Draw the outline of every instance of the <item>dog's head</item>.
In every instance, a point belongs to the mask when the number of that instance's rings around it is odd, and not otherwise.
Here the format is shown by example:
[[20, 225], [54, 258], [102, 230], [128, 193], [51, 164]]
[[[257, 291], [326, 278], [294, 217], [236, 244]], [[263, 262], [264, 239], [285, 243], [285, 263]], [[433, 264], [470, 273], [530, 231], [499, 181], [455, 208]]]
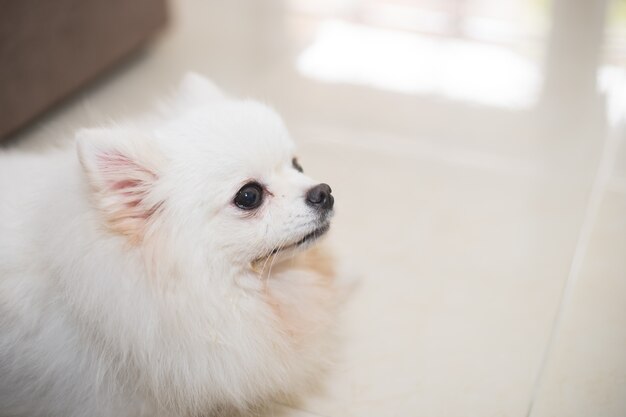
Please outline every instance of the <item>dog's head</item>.
[[314, 181], [305, 175], [295, 153], [295, 147], [278, 115], [266, 106], [254, 101], [227, 98], [207, 80], [197, 75], [187, 75], [176, 97], [156, 117], [110, 127], [81, 131], [77, 139], [79, 156], [104, 225], [114, 233], [124, 235], [134, 244], [140, 245], [155, 241], [220, 261], [245, 266], [274, 254], [291, 252], [305, 247], [328, 230], [334, 200], [329, 186]]

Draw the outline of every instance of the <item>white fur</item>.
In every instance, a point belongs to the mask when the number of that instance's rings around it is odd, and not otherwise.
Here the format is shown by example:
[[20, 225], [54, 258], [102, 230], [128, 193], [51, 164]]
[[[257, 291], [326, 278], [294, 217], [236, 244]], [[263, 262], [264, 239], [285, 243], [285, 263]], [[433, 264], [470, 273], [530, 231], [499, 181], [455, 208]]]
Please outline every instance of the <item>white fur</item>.
[[[0, 152], [0, 416], [116, 416], [199, 416], [233, 408], [244, 410], [281, 395], [299, 391], [329, 355], [327, 332], [333, 321], [334, 288], [313, 268], [300, 265], [292, 259], [278, 260], [267, 256], [274, 248], [296, 241], [319, 225], [318, 214], [304, 203], [304, 194], [315, 182], [292, 168], [294, 146], [278, 115], [262, 104], [228, 98], [203, 77], [187, 75], [177, 95], [156, 114], [144, 119], [78, 132], [75, 148], [39, 154]], [[253, 215], [231, 204], [238, 189], [250, 179], [260, 181], [272, 193]], [[250, 265], [262, 257], [256, 269]]]

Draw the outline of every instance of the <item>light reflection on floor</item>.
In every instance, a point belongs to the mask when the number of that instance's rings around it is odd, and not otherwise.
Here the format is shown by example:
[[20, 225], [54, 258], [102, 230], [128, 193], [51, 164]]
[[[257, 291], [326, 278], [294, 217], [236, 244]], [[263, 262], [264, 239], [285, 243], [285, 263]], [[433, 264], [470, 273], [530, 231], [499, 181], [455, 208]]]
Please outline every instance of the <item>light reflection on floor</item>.
[[530, 107], [536, 102], [540, 88], [540, 65], [506, 47], [445, 38], [435, 38], [399, 31], [393, 31], [369, 27], [336, 20], [321, 22], [313, 44], [302, 52], [297, 61], [298, 70], [304, 75], [324, 82], [358, 84], [403, 93], [435, 95], [446, 99], [459, 100], [500, 107]]

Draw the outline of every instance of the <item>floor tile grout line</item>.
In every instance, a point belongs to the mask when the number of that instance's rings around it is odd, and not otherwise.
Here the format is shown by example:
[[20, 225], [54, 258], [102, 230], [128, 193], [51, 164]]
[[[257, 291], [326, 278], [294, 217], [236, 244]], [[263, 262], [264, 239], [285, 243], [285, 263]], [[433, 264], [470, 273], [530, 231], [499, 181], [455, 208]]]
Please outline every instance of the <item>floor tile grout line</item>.
[[[350, 148], [354, 148], [368, 152], [383, 152], [390, 156], [414, 159], [426, 160], [493, 173], [494, 172], [520, 177], [531, 178], [541, 178], [546, 180], [572, 182], [579, 183], [590, 177], [587, 175], [577, 176], [571, 173], [561, 173], [557, 171], [551, 171], [526, 160], [503, 155], [496, 153], [470, 149], [465, 149], [450, 145], [444, 146], [437, 145], [424, 141], [409, 141], [400, 135], [392, 135], [396, 138], [393, 143], [387, 143], [357, 142], [321, 136], [317, 140], [300, 139], [299, 144], [320, 144], [338, 145]], [[398, 150], [399, 146], [403, 150]]]
[[331, 133], [330, 137], [326, 135], [320, 135], [318, 140], [303, 139], [301, 143], [316, 143], [320, 142], [348, 147], [353, 147], [367, 151], [385, 152], [394, 156], [413, 157], [470, 166], [490, 170], [504, 170], [528, 175], [533, 173], [537, 168], [526, 160], [503, 155], [496, 153], [457, 146], [448, 144], [444, 145], [433, 143], [427, 140], [416, 140], [410, 139], [403, 135], [380, 132], [363, 132], [359, 134], [365, 139], [357, 142], [332, 137], [339, 132], [352, 129], [333, 126], [325, 128]]
[[579, 276], [584, 259], [605, 193], [609, 185], [615, 157], [620, 144], [622, 129], [616, 128], [614, 132], [606, 138], [588, 201], [585, 210], [582, 224], [578, 236], [575, 249], [567, 276], [559, 299], [557, 313], [552, 323], [549, 338], [541, 358], [540, 365], [533, 384], [526, 417], [532, 417], [534, 409], [550, 355], [553, 350], [564, 317], [565, 311], [570, 302], [571, 297]]

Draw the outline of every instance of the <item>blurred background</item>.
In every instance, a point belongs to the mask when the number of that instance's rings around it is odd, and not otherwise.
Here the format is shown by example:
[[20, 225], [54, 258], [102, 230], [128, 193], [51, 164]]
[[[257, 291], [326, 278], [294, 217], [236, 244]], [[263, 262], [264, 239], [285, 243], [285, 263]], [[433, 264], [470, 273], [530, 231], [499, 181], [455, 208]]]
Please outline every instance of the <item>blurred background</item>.
[[142, 0], [137, 2], [0, 0], [0, 20], [0, 124], [6, 149], [37, 149], [68, 143], [76, 129], [141, 114], [173, 90], [184, 73], [190, 69], [208, 76], [233, 95], [254, 97], [270, 104], [282, 114], [300, 150], [299, 158], [308, 174], [333, 186], [338, 214], [329, 240], [345, 268], [361, 282], [347, 305], [342, 321], [340, 357], [319, 390], [292, 404], [277, 405], [274, 415], [342, 417], [353, 416], [626, 416], [626, 0], [288, 0], [260, 1]]

